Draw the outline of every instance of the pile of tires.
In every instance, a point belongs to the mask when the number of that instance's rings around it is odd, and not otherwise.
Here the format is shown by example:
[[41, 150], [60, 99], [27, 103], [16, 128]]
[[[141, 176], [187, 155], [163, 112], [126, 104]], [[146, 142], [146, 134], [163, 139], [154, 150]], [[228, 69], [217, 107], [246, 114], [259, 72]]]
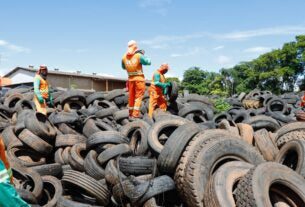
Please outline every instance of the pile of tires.
[[[227, 100], [232, 106], [231, 110], [216, 115], [214, 107], [208, 97], [193, 94], [177, 96], [177, 88], [173, 87], [169, 97], [168, 113], [156, 109], [152, 118], [147, 116], [148, 100], [149, 96], [145, 94], [141, 110], [143, 118], [129, 122], [127, 104], [129, 95], [125, 90], [117, 89], [104, 94], [100, 92], [89, 94], [77, 90], [65, 91], [54, 90], [55, 108], [49, 108], [47, 116], [35, 111], [35, 107], [31, 100], [33, 93], [32, 89], [19, 89], [12, 93], [8, 93], [1, 100], [0, 111], [1, 135], [6, 147], [7, 156], [12, 166], [15, 187], [22, 198], [33, 206], [59, 206], [63, 207], [80, 206], [196, 206], [201, 207], [214, 206], [305, 206], [305, 122], [299, 122], [294, 112], [300, 110], [296, 103], [292, 104], [292, 95], [275, 96], [269, 93], [251, 93], [234, 96]], [[273, 96], [258, 108], [244, 108], [242, 101], [247, 97], [266, 97]]]

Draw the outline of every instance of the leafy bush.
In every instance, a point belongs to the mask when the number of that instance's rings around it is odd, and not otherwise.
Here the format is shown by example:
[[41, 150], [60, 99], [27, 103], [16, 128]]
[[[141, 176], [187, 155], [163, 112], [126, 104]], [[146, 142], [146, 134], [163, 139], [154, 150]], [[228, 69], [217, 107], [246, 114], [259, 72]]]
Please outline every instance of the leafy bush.
[[214, 102], [214, 106], [217, 114], [218, 113], [224, 112], [230, 109], [231, 107], [231, 105], [230, 104], [226, 102], [224, 98], [220, 98], [212, 100], [213, 104]]

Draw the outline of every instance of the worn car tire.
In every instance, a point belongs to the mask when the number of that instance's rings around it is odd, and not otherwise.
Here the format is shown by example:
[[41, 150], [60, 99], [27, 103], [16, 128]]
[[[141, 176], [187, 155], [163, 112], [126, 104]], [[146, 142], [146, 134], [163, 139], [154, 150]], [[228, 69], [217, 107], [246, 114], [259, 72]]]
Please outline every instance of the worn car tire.
[[[236, 195], [237, 200], [236, 204], [241, 207], [252, 206], [256, 206], [273, 207], [275, 203], [271, 201], [272, 200], [272, 194], [279, 195], [288, 204], [294, 203], [292, 206], [305, 206], [305, 192], [304, 194], [305, 185], [304, 178], [285, 166], [281, 165], [277, 163], [270, 162], [266, 162], [252, 169], [247, 173], [245, 177], [241, 179], [237, 186]], [[284, 192], [283, 189], [287, 189]]]
[[209, 182], [205, 191], [204, 200], [205, 207], [235, 207], [236, 205], [233, 195], [234, 190], [236, 189], [236, 185], [240, 179], [244, 177], [249, 170], [254, 166], [245, 162], [237, 161], [233, 161], [225, 164], [218, 169], [212, 177]]
[[302, 176], [305, 177], [305, 141], [303, 140], [292, 140], [288, 142], [287, 142], [280, 150], [275, 159], [275, 162], [277, 162], [290, 168], [295, 171]]
[[171, 135], [165, 144], [164, 147], [159, 155], [158, 160], [158, 168], [161, 172], [168, 173], [173, 173], [179, 161], [180, 157], [183, 152], [183, 151], [188, 143], [200, 130], [199, 126], [193, 123], [189, 123], [181, 126], [176, 129]]

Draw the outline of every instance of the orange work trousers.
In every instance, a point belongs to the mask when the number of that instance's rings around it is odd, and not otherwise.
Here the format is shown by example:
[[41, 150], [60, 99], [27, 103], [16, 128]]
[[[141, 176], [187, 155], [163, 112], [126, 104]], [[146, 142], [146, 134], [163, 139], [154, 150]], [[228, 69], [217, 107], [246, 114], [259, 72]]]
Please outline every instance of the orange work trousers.
[[41, 113], [45, 115], [47, 115], [47, 107], [46, 100], [44, 100], [44, 103], [40, 103], [37, 97], [35, 96], [37, 95], [34, 95], [33, 102], [34, 102], [36, 107], [36, 111]]
[[150, 87], [149, 95], [150, 93], [149, 104], [149, 109], [148, 116], [152, 118], [154, 110], [158, 107], [162, 110], [165, 111], [167, 110], [167, 102], [161, 90], [155, 90], [151, 88]]
[[129, 116], [137, 118], [140, 117], [140, 110], [142, 102], [143, 97], [145, 92], [145, 81], [128, 81], [129, 98], [128, 102], [129, 112]]

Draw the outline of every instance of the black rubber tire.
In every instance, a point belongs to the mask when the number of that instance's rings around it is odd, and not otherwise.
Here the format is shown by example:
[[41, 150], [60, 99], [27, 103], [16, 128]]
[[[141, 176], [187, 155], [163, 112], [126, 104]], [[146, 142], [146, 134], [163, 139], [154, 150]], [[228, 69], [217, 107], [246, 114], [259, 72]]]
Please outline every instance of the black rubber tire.
[[79, 121], [79, 117], [77, 113], [71, 112], [67, 112], [63, 111], [59, 112], [55, 111], [56, 112], [51, 113], [49, 117], [50, 122], [57, 125], [62, 123], [71, 124], [75, 123]]
[[56, 135], [56, 131], [53, 126], [49, 121], [47, 117], [44, 114], [37, 112], [34, 114], [29, 114], [29, 115], [26, 120], [25, 123], [26, 128], [36, 135], [40, 137], [46, 141], [50, 143], [51, 142], [52, 143], [53, 142]]
[[[141, 195], [147, 188], [147, 192], [142, 196], [138, 199], [136, 199], [132, 200], [132, 206], [138, 207], [143, 205], [146, 201], [153, 197], [175, 189], [175, 185], [174, 181], [170, 177], [166, 175], [163, 175], [153, 179], [151, 182], [147, 181], [134, 187], [132, 194], [133, 195], [135, 195], [135, 197], [140, 197], [137, 195]], [[124, 191], [122, 190], [120, 185], [119, 184], [113, 189], [117, 192], [114, 193], [116, 201], [120, 201], [120, 197], [124, 197]]]
[[124, 110], [116, 111], [113, 115], [114, 120], [118, 122], [124, 119], [128, 119], [129, 115], [129, 110], [127, 109], [122, 109]]
[[205, 114], [202, 112], [203, 107], [199, 105], [188, 104], [188, 105], [185, 104], [183, 108], [179, 110], [178, 116], [179, 115], [181, 117], [186, 117], [188, 114], [193, 113], [198, 113]]
[[283, 139], [281, 137], [291, 132], [296, 131], [300, 131], [300, 134], [303, 130], [305, 133], [305, 122], [292, 122], [294, 123], [290, 123], [283, 126], [281, 128], [277, 130], [275, 140], [280, 148], [285, 142], [284, 142], [279, 139]]
[[56, 177], [45, 175], [47, 176], [41, 176], [44, 188], [46, 190], [52, 195], [51, 200], [50, 200], [44, 205], [42, 206], [47, 207], [55, 207], [57, 203], [59, 198], [63, 195], [63, 189], [60, 179], [59, 181]]
[[88, 119], [85, 124], [83, 128], [83, 133], [86, 137], [90, 137], [93, 134], [97, 132], [104, 131], [115, 131], [115, 129], [101, 120]]
[[87, 106], [88, 106], [94, 102], [95, 100], [99, 100], [100, 101], [104, 100], [106, 94], [104, 93], [106, 92], [96, 92], [94, 93], [93, 93], [88, 96], [87, 96], [86, 100]]
[[[184, 186], [184, 192], [189, 192], [189, 196], [185, 198], [185, 202], [190, 206], [203, 206], [203, 197], [205, 192], [205, 188], [212, 174], [222, 165], [227, 162], [232, 161], [245, 161], [256, 165], [260, 163], [264, 162], [263, 157], [259, 154], [255, 148], [250, 146], [242, 140], [234, 138], [229, 138], [223, 139], [224, 138], [212, 141], [204, 145], [198, 152], [194, 152], [187, 167], [186, 172]], [[203, 170], [200, 166], [205, 166]]]
[[62, 174], [62, 168], [61, 164], [57, 163], [51, 163], [53, 164], [48, 164], [42, 165], [31, 167], [32, 170], [36, 171], [39, 175], [43, 176], [48, 175], [57, 177], [58, 176]]
[[[13, 163], [23, 167], [30, 167], [40, 165], [42, 165], [46, 163], [46, 158], [44, 157], [42, 157], [42, 155], [33, 150], [23, 146], [12, 146], [14, 147], [9, 147], [7, 150], [7, 157], [10, 163]], [[23, 158], [18, 158], [21, 157]]]
[[212, 177], [209, 182], [205, 191], [204, 200], [205, 207], [210, 207], [214, 206], [221, 207], [235, 207], [236, 205], [233, 195], [234, 195], [235, 186], [241, 178], [243, 178], [246, 174], [253, 166], [249, 163], [237, 161], [233, 161], [225, 164], [218, 169]]
[[54, 159], [55, 163], [57, 163], [61, 165], [64, 165], [65, 163], [62, 156], [63, 150], [63, 148], [58, 148], [60, 149], [57, 149], [54, 155]]
[[118, 132], [114, 131], [103, 131], [95, 133], [88, 138], [86, 143], [87, 149], [91, 149], [101, 144], [115, 144], [128, 143], [128, 139], [123, 136]]
[[95, 113], [95, 116], [98, 118], [104, 118], [110, 116], [112, 116], [115, 112], [119, 111], [119, 108], [117, 106], [113, 106], [109, 108], [102, 109]]
[[140, 175], [147, 174], [151, 174], [153, 170], [155, 163], [156, 165], [156, 160], [151, 158], [136, 156], [138, 157], [120, 157], [119, 162], [120, 171], [125, 174]]
[[19, 142], [21, 141], [17, 138], [17, 137], [14, 132], [14, 127], [12, 126], [8, 126], [10, 127], [7, 127], [2, 131], [1, 136], [2, 139], [6, 148], [9, 146], [10, 142], [14, 143]]
[[40, 153], [44, 155], [47, 155], [51, 153], [53, 149], [53, 146], [48, 143], [39, 137], [37, 136], [27, 129], [25, 129], [19, 134], [18, 138], [24, 143], [31, 148]]
[[280, 150], [275, 159], [275, 162], [277, 162], [290, 168], [305, 178], [305, 141], [303, 140], [294, 140], [287, 142]]
[[65, 123], [62, 123], [58, 125], [58, 131], [59, 129], [62, 133], [63, 134], [71, 134], [80, 135], [80, 133], [79, 133], [72, 128], [71, 127], [71, 126]]
[[87, 153], [86, 148], [86, 144], [84, 143], [78, 143], [73, 146], [70, 151], [70, 155], [68, 161], [69, 159], [69, 164], [71, 165], [72, 169], [74, 169], [83, 172], [85, 171], [84, 164], [84, 160], [86, 156]]
[[5, 98], [4, 103], [4, 105], [12, 109], [14, 108], [18, 101], [24, 99], [24, 96], [23, 95], [19, 93], [14, 93], [16, 94], [13, 94]]
[[64, 175], [62, 179], [63, 185], [69, 188], [69, 185], [76, 186], [84, 190], [90, 195], [96, 198], [98, 203], [105, 206], [109, 203], [110, 193], [107, 188], [107, 186], [103, 185], [95, 180], [95, 179], [89, 176], [79, 172], [71, 170], [69, 170], [64, 173]]
[[84, 103], [85, 105], [86, 101], [86, 100], [84, 92], [83, 92], [79, 90], [68, 90], [61, 94], [60, 99], [60, 103], [63, 107], [64, 105], [64, 104], [70, 100], [78, 100]]
[[69, 159], [70, 155], [71, 147], [65, 147], [63, 150], [62, 154], [62, 158], [64, 162], [65, 165], [70, 164]]
[[72, 146], [78, 143], [84, 143], [86, 142], [86, 138], [83, 136], [81, 136], [73, 134], [61, 134], [63, 135], [58, 135], [56, 136], [55, 147], [61, 147]]
[[36, 111], [36, 107], [33, 101], [31, 101], [24, 99], [20, 99], [22, 100], [19, 100], [16, 104], [14, 108], [14, 111], [18, 112], [23, 110], [28, 109]]
[[196, 94], [190, 94], [184, 97], [186, 102], [201, 102], [208, 105], [212, 105], [212, 104], [208, 98], [207, 97]]
[[162, 151], [163, 147], [158, 138], [158, 137], [160, 133], [161, 132], [167, 129], [169, 129], [169, 133], [171, 134], [174, 130], [180, 126], [185, 124], [189, 122], [188, 121], [184, 119], [176, 119], [172, 118], [174, 119], [167, 119], [161, 120], [155, 123], [154, 124], [149, 130], [148, 133], [148, 143], [151, 148], [154, 152], [158, 154]]
[[273, 132], [277, 131], [280, 127], [280, 126], [276, 120], [270, 117], [263, 115], [257, 115], [259, 116], [251, 117], [247, 122], [247, 124], [249, 124], [253, 127], [254, 131], [264, 128], [265, 128], [269, 131]]
[[294, 130], [296, 131], [291, 131], [284, 134], [285, 135], [280, 136], [277, 134], [276, 133], [275, 141], [278, 147], [280, 148], [286, 143], [291, 140], [305, 140], [305, 130]]
[[[252, 206], [256, 206], [273, 207], [275, 203], [271, 203], [270, 196], [272, 194], [276, 194], [280, 195], [284, 199], [289, 199], [297, 206], [305, 206], [305, 196], [304, 192], [305, 186], [304, 178], [285, 166], [277, 163], [270, 162], [266, 162], [252, 169], [247, 173], [245, 177], [241, 179], [237, 186], [236, 195], [237, 200], [236, 204], [241, 207]], [[287, 203], [289, 204], [289, 200]]]
[[181, 126], [176, 129], [171, 135], [165, 144], [164, 147], [159, 155], [158, 160], [158, 168], [161, 172], [166, 173], [170, 173], [170, 174], [174, 173], [174, 172], [179, 161], [180, 157], [189, 141], [197, 134], [200, 130], [199, 126], [193, 123], [189, 123]]
[[228, 137], [228, 131], [219, 129], [212, 129], [208, 130], [204, 130], [198, 133], [197, 135], [193, 137], [185, 148], [177, 166], [175, 172], [174, 179], [180, 196], [183, 200], [188, 194], [188, 192], [184, 192], [184, 186], [186, 174], [186, 170], [189, 162], [190, 162], [192, 156], [193, 156], [194, 152], [197, 152], [198, 150], [197, 148], [201, 149], [200, 147], [208, 143], [213, 140]]
[[266, 161], [274, 161], [275, 158], [279, 151], [279, 149], [275, 145], [271, 139], [269, 133], [266, 129], [260, 129], [254, 133], [254, 136], [255, 144], [258, 149], [263, 156]]
[[[271, 98], [273, 99], [269, 100], [266, 106], [268, 112], [273, 112], [278, 111], [282, 113], [285, 113], [287, 110], [287, 104], [283, 99], [277, 98]], [[274, 108], [274, 104], [277, 103], [281, 103], [279, 104], [278, 104], [281, 109], [279, 110], [275, 110]]]
[[114, 89], [116, 90], [109, 91], [107, 95], [105, 97], [106, 100], [110, 101], [117, 97], [125, 95], [124, 94], [124, 90], [122, 89]]
[[26, 109], [28, 110], [23, 110], [17, 113], [17, 119], [16, 124], [14, 130], [15, 134], [18, 135], [19, 135], [22, 130], [26, 128], [25, 125], [25, 121], [29, 115], [29, 114], [33, 114], [36, 112], [32, 110], [30, 110]]
[[111, 159], [113, 159], [120, 155], [126, 154], [130, 154], [131, 152], [131, 150], [128, 144], [119, 144], [117, 145], [116, 145], [107, 149], [98, 155], [97, 160], [99, 163], [99, 164], [103, 166], [106, 163]]
[[217, 114], [213, 119], [213, 120], [217, 126], [221, 121], [222, 119], [231, 120], [232, 120], [232, 118], [230, 114], [226, 112], [222, 112], [224, 113]]
[[26, 203], [31, 204], [37, 204], [37, 200], [33, 194], [33, 193], [27, 190], [23, 189], [16, 189], [16, 191], [19, 195]]
[[171, 85], [168, 89], [168, 98], [169, 102], [175, 102], [178, 96], [179, 91], [179, 87], [177, 82], [173, 81], [171, 81]]
[[123, 96], [120, 96], [113, 99], [113, 102], [118, 106], [126, 106], [128, 103], [128, 94], [125, 93]]
[[111, 186], [113, 186], [119, 183], [120, 182], [118, 174], [119, 175], [120, 173], [120, 176], [123, 180], [127, 178], [126, 177], [122, 172], [117, 169], [117, 165], [115, 160], [110, 160], [107, 164], [105, 170], [105, 178], [107, 183]]
[[100, 180], [104, 178], [105, 176], [105, 171], [97, 162], [97, 154], [94, 150], [90, 150], [86, 157], [84, 161], [84, 166], [86, 174], [87, 174], [97, 180]]
[[[22, 181], [30, 180], [31, 189], [30, 190], [38, 201], [41, 198], [43, 190], [43, 183], [40, 175], [36, 172], [28, 168], [21, 167], [17, 165], [13, 165], [12, 168], [12, 169], [14, 180], [24, 180]], [[16, 185], [15, 189], [16, 188], [22, 188], [26, 187], [26, 185], [24, 186], [20, 185]]]

